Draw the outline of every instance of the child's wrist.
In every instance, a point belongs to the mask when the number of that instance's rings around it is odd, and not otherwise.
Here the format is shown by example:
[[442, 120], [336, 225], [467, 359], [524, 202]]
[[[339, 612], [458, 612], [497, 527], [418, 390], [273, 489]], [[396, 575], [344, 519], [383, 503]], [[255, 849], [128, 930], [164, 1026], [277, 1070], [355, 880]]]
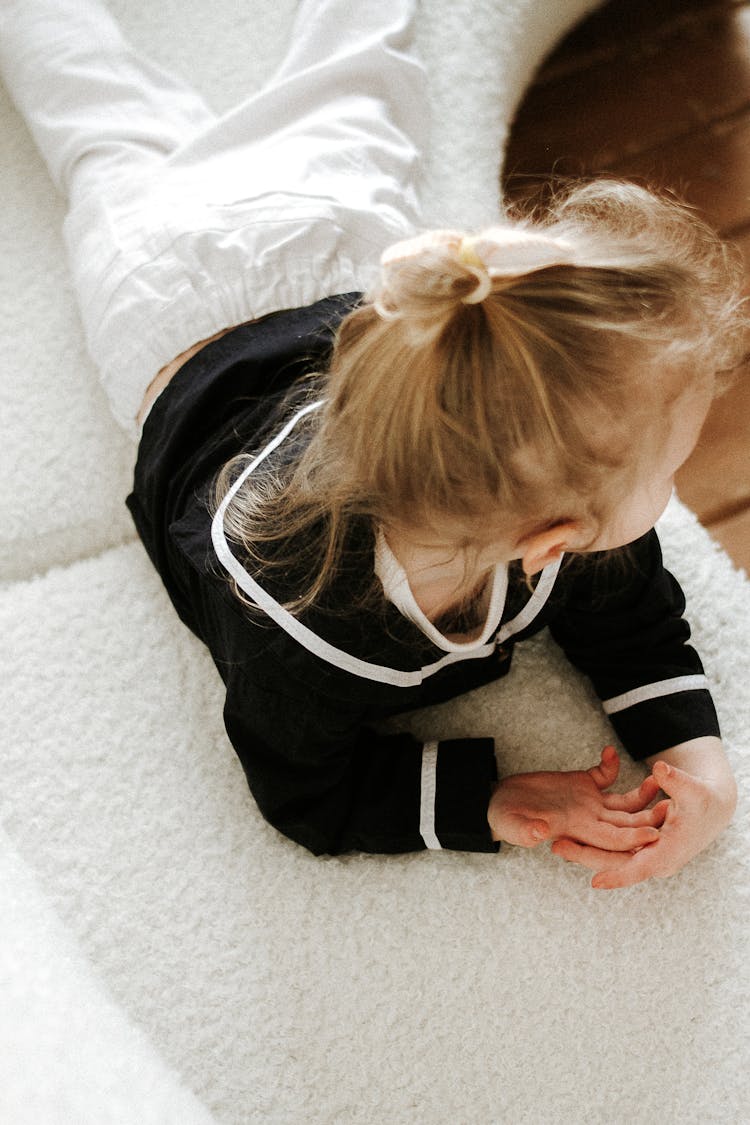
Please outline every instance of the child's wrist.
[[734, 777], [720, 738], [712, 736], [706, 736], [694, 739], [666, 749], [645, 759], [645, 763], [652, 768], [659, 762], [663, 762], [669, 766], [674, 766], [686, 773], [708, 783], [717, 785], [729, 784], [734, 785]]

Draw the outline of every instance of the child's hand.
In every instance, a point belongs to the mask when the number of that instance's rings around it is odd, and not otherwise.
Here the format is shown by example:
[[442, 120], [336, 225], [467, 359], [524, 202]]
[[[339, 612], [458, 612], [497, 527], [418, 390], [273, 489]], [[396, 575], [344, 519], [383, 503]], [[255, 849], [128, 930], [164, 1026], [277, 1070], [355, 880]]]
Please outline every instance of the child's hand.
[[732, 819], [737, 793], [732, 780], [720, 775], [709, 777], [696, 776], [664, 761], [656, 761], [653, 767], [653, 776], [670, 799], [659, 803], [652, 811], [664, 817], [658, 840], [626, 857], [611, 850], [584, 845], [571, 839], [559, 839], [553, 844], [552, 851], [567, 860], [581, 864], [596, 872], [591, 885], [599, 889], [612, 889], [629, 886], [653, 877], [663, 878], [676, 873], [716, 838]]
[[646, 809], [658, 792], [659, 786], [653, 777], [646, 778], [640, 787], [625, 794], [607, 794], [603, 791], [613, 784], [619, 772], [619, 759], [614, 747], [608, 746], [603, 750], [599, 764], [586, 771], [554, 772], [550, 771], [514, 775], [500, 781], [490, 801], [488, 817], [494, 839], [530, 848], [545, 840], [563, 837], [569, 842], [588, 846], [595, 851], [603, 848], [604, 854], [630, 852], [659, 840], [658, 828], [664, 813]]

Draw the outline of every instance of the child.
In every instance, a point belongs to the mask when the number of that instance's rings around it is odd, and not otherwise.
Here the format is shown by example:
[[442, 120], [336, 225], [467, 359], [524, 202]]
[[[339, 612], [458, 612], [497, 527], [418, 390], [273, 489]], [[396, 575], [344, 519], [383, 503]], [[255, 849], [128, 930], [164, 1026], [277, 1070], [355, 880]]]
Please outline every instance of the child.
[[[419, 231], [418, 165], [427, 126], [423, 74], [412, 47], [412, 0], [302, 0], [286, 60], [263, 91], [221, 118], [176, 80], [134, 54], [96, 0], [18, 0], [3, 7], [2, 64], [6, 81], [70, 207], [64, 230], [88, 345], [117, 419], [141, 441], [129, 509], [181, 619], [207, 644], [226, 686], [225, 724], [261, 811], [280, 831], [316, 853], [397, 852], [431, 847], [494, 852], [502, 841], [530, 847], [549, 839], [556, 854], [594, 870], [593, 886], [613, 888], [673, 873], [710, 843], [731, 820], [736, 796], [709, 690], [682, 614], [685, 599], [663, 566], [653, 526], [670, 496], [674, 473], [694, 446], [720, 371], [736, 365], [741, 329], [735, 277], [714, 237], [679, 208], [627, 184], [597, 183], [574, 189], [538, 223], [499, 221], [482, 232]], [[498, 778], [490, 738], [426, 744], [378, 729], [384, 718], [444, 700], [508, 674], [514, 644], [545, 627], [592, 682], [628, 752], [653, 768], [638, 790], [614, 795], [619, 759], [611, 746], [588, 771], [544, 772]]]

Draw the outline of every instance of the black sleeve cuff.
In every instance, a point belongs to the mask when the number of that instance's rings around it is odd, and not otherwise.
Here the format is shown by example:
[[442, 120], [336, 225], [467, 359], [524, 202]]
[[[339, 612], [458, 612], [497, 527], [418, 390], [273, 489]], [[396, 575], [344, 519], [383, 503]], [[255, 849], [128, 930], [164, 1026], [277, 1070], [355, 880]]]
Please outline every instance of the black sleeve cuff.
[[618, 736], [633, 759], [640, 760], [679, 744], [703, 736], [720, 736], [719, 723], [712, 697], [708, 690], [690, 690], [642, 702], [611, 715], [610, 719]]
[[499, 842], [493, 841], [487, 817], [488, 806], [497, 774], [493, 740], [489, 738], [441, 741], [437, 747], [435, 775], [434, 834], [442, 849], [495, 853], [499, 850]]

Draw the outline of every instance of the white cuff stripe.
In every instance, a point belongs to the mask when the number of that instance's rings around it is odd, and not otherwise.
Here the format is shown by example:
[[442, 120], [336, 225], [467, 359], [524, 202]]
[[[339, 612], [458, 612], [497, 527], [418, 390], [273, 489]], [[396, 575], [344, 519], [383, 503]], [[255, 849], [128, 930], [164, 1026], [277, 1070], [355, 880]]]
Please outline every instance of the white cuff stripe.
[[443, 850], [435, 832], [436, 773], [438, 746], [438, 742], [424, 743], [422, 756], [421, 777], [420, 833], [427, 848], [433, 850]]
[[708, 689], [708, 681], [704, 674], [697, 674], [678, 677], [648, 684], [602, 702], [604, 712], [609, 715], [625, 710], [642, 702], [685, 691]]

